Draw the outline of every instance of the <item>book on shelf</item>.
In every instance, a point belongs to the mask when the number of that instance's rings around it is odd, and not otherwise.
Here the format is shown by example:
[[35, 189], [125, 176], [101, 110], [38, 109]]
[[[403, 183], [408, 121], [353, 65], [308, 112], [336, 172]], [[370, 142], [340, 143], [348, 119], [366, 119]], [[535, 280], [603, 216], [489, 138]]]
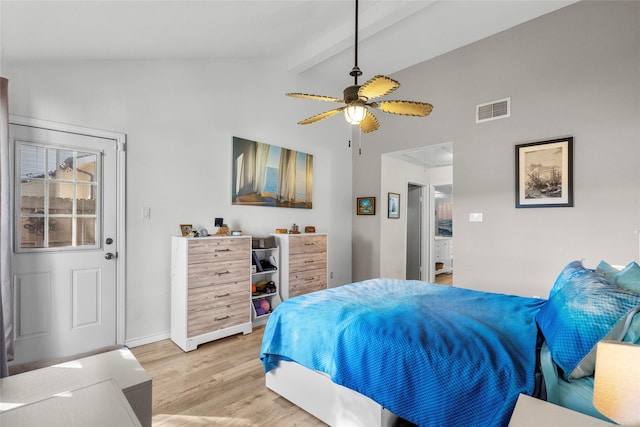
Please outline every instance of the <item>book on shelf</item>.
[[263, 268], [261, 262], [261, 261], [255, 251], [252, 251], [252, 264], [256, 266], [256, 271], [259, 272], [263, 272]]

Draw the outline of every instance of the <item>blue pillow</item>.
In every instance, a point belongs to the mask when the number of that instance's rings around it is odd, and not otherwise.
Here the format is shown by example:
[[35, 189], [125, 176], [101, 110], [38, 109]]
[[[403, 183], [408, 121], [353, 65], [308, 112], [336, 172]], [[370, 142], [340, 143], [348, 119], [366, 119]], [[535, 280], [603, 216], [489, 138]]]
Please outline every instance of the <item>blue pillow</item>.
[[611, 283], [614, 283], [615, 279], [615, 276], [619, 273], [622, 268], [620, 267], [616, 268], [603, 260], [597, 266], [595, 271], [606, 279]]
[[635, 262], [631, 262], [622, 270], [617, 273], [615, 277], [614, 283], [621, 288], [629, 290], [635, 292], [640, 293], [640, 266]]
[[635, 344], [640, 344], [640, 312], [637, 312], [632, 318], [626, 333], [622, 340], [623, 342], [627, 342]]
[[600, 340], [605, 339], [620, 341], [625, 335], [634, 314], [640, 310], [640, 295], [621, 288], [612, 284], [593, 270], [585, 269], [580, 261], [574, 261], [565, 268], [556, 281], [549, 299], [536, 315], [536, 320], [544, 336], [556, 365], [563, 369], [563, 377], [567, 380], [593, 375], [595, 362], [595, 346]]
[[549, 295], [549, 299], [553, 297], [555, 293], [561, 289], [565, 284], [571, 282], [576, 276], [580, 276], [585, 270], [582, 262], [577, 260], [569, 263], [560, 273], [550, 291]]

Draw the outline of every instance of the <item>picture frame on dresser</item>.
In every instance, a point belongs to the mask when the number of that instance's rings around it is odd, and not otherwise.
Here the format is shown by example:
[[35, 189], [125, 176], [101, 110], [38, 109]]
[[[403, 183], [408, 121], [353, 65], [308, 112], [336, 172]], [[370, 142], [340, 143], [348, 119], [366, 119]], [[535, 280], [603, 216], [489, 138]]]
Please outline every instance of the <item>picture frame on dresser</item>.
[[193, 228], [192, 224], [180, 224], [180, 229], [182, 237], [183, 236], [187, 236], [191, 233]]

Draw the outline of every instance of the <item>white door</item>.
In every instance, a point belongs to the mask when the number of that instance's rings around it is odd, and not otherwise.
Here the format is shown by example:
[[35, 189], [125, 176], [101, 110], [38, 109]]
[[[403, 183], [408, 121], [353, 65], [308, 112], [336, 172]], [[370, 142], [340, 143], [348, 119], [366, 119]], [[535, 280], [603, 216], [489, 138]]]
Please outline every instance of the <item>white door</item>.
[[116, 344], [120, 338], [118, 332], [118, 237], [118, 158], [119, 146], [117, 140], [78, 133], [16, 124], [11, 124], [10, 131], [14, 161], [14, 248], [13, 267], [15, 310], [15, 364], [70, 355]]
[[424, 280], [423, 265], [422, 266], [423, 252], [423, 226], [422, 222], [423, 214], [423, 187], [415, 184], [409, 183], [407, 187], [407, 208], [406, 219], [407, 223], [406, 244], [406, 269], [405, 278], [408, 280]]

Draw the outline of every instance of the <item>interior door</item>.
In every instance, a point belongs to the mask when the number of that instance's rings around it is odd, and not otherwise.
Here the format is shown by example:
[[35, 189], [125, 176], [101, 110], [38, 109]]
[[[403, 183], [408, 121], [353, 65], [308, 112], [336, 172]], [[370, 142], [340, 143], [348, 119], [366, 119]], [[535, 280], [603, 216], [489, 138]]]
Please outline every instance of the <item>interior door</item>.
[[14, 250], [13, 265], [15, 312], [15, 364], [70, 355], [116, 344], [118, 339], [117, 284], [118, 271], [117, 252], [118, 175], [117, 170], [118, 144], [112, 139], [23, 125], [11, 124], [10, 131], [14, 161]]
[[422, 219], [423, 215], [422, 206], [422, 191], [423, 187], [409, 183], [407, 187], [407, 221], [406, 252], [406, 280], [424, 280], [422, 263], [423, 255], [423, 247], [422, 240], [423, 234]]

